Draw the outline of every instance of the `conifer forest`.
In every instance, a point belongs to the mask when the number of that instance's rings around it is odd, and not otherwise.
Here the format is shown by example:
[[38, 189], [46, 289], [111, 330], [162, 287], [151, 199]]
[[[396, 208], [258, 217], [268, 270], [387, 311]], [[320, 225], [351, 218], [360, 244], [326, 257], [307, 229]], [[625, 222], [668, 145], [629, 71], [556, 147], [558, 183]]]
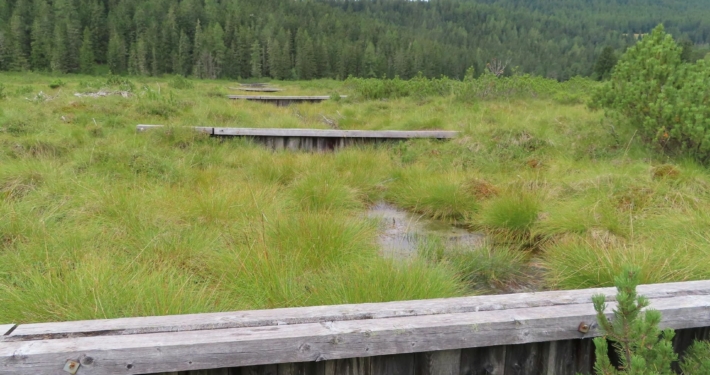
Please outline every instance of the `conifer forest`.
[[57, 73], [105, 73], [153, 76], [175, 74], [200, 78], [260, 78], [308, 80], [317, 78], [382, 77], [409, 79], [420, 72], [427, 77], [444, 76], [461, 79], [470, 66], [478, 75], [493, 61], [507, 66], [506, 73], [522, 72], [560, 80], [576, 76], [600, 76], [594, 65], [606, 47], [619, 54], [660, 23], [682, 44], [695, 47], [695, 57], [701, 57], [710, 41], [710, 8], [704, 0], [575, 0], [484, 0], [380, 1], [198, 0], [0, 0], [0, 71], [49, 71]]

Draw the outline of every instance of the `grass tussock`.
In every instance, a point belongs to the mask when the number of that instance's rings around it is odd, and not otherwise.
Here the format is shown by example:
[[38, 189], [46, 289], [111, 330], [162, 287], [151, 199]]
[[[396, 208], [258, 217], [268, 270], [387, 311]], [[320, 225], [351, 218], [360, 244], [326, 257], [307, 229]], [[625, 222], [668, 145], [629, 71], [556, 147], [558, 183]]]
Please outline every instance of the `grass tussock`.
[[454, 172], [445, 175], [414, 167], [397, 174], [396, 179], [388, 191], [387, 197], [396, 204], [402, 207], [425, 215], [432, 218], [456, 222], [463, 222], [478, 209], [478, 204], [474, 195], [469, 192], [466, 188], [461, 174]]

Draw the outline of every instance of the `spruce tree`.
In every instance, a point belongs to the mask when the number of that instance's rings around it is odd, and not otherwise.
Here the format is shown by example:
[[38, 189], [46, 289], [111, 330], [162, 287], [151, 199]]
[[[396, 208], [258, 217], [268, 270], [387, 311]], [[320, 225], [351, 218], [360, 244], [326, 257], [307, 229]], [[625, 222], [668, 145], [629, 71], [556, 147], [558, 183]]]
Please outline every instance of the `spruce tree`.
[[223, 76], [224, 67], [227, 63], [227, 47], [224, 43], [224, 30], [218, 21], [213, 26], [212, 34], [213, 44], [213, 48], [215, 64], [215, 79]]
[[156, 48], [154, 60], [157, 59], [158, 70], [161, 72], [172, 73], [175, 66], [179, 47], [179, 33], [174, 6], [170, 6], [168, 13], [162, 23], [160, 30], [160, 42]]
[[239, 76], [245, 78], [250, 76], [251, 71], [250, 58], [251, 36], [248, 28], [244, 27], [241, 27], [238, 32], [238, 41], [237, 50], [236, 54], [238, 58], [238, 61], [232, 62], [238, 66]]
[[112, 74], [123, 74], [126, 70], [126, 49], [124, 41], [121, 35], [114, 30], [111, 35], [108, 44], [107, 59], [107, 63]]
[[313, 48], [313, 43], [306, 30], [298, 29], [296, 40], [296, 61], [295, 66], [298, 79], [305, 80], [312, 79], [315, 75], [315, 60]]
[[50, 64], [52, 71], [58, 73], [64, 73], [68, 72], [66, 57], [68, 55], [66, 37], [66, 25], [61, 22], [56, 22], [55, 25], [53, 35], [53, 43], [52, 54]]
[[378, 77], [377, 70], [377, 58], [374, 44], [369, 41], [363, 55], [363, 69], [362, 76], [370, 78], [374, 78]]
[[37, 12], [31, 28], [30, 39], [31, 52], [30, 53], [30, 64], [33, 70], [48, 70], [50, 67], [50, 61], [52, 54], [52, 31], [51, 8], [46, 0], [37, 0], [36, 5]]
[[0, 70], [7, 70], [8, 68], [8, 53], [7, 42], [4, 31], [0, 28]]
[[137, 57], [137, 44], [132, 42], [129, 49], [127, 65], [127, 71], [129, 75], [137, 75], [141, 73], [139, 73]]
[[140, 35], [137, 40], [135, 44], [136, 58], [136, 74], [141, 75], [149, 75], [150, 70], [149, 68], [148, 49], [146, 41], [144, 35]]
[[192, 70], [193, 75], [199, 78], [203, 77], [204, 73], [204, 69], [202, 61], [202, 55], [203, 51], [202, 44], [203, 41], [201, 24], [199, 18], [196, 23], [195, 31], [194, 36], [193, 53]]
[[238, 78], [240, 75], [239, 66], [236, 62], [240, 61], [237, 53], [238, 49], [238, 40], [236, 37], [232, 37], [229, 45], [225, 53], [227, 63], [223, 66], [223, 72], [225, 76], [234, 79]]
[[78, 15], [71, 0], [58, 0], [54, 2], [54, 8], [55, 20], [53, 50], [51, 63], [53, 71], [60, 72], [78, 72], [79, 68], [79, 52], [82, 39]]
[[257, 78], [261, 78], [262, 74], [262, 59], [261, 46], [258, 40], [255, 40], [252, 44], [250, 52], [250, 73], [252, 77]]
[[95, 67], [95, 57], [93, 48], [92, 35], [90, 29], [86, 26], [83, 33], [83, 39], [80, 51], [80, 72], [83, 74], [93, 74]]
[[609, 78], [612, 70], [618, 61], [613, 48], [607, 45], [602, 51], [594, 66], [594, 72], [598, 79], [605, 79]]
[[95, 61], [102, 63], [106, 62], [109, 38], [107, 23], [106, 12], [102, 1], [92, 0], [90, 7], [90, 15], [88, 23], [88, 26], [90, 30], [92, 39], [92, 45], [95, 57]]
[[178, 49], [175, 61], [174, 60], [173, 72], [180, 75], [185, 76], [189, 75], [189, 72], [192, 66], [191, 61], [192, 61], [191, 54], [191, 45], [190, 40], [187, 34], [183, 31], [181, 31], [178, 44]]
[[25, 39], [25, 28], [21, 18], [19, 12], [16, 10], [10, 20], [11, 41], [9, 48], [11, 58], [9, 66], [9, 70], [22, 71], [29, 69], [28, 55], [25, 51], [26, 40]]
[[282, 45], [282, 49], [281, 54], [279, 60], [279, 67], [280, 75], [279, 79], [289, 79], [294, 78], [293, 69], [293, 57], [292, 51], [293, 51], [291, 34], [287, 32], [286, 38], [286, 42]]
[[281, 47], [278, 40], [274, 39], [269, 40], [267, 48], [269, 60], [269, 76], [275, 79], [281, 79], [282, 72], [281, 71], [281, 65], [279, 60], [281, 55]]

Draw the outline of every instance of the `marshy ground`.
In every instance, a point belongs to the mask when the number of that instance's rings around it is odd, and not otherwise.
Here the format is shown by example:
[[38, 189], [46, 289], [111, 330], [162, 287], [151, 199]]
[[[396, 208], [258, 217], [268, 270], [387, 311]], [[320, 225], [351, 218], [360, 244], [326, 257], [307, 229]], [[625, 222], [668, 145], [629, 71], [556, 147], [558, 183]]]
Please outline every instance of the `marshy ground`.
[[[692, 161], [667, 158], [648, 148], [633, 131], [605, 119], [602, 112], [590, 112], [582, 101], [530, 95], [463, 102], [452, 95], [376, 100], [359, 99], [351, 87], [335, 81], [279, 82], [283, 95], [347, 94], [349, 99], [283, 107], [225, 99], [233, 82], [165, 79], [4, 74], [0, 114], [0, 323], [50, 321], [429, 298], [524, 290], [608, 286], [626, 263], [642, 267], [642, 283], [710, 278], [710, 172]], [[460, 131], [460, 137], [450, 141], [418, 140], [375, 147], [355, 147], [333, 153], [273, 151], [240, 139], [217, 140], [179, 127], [199, 125], [229, 127], [313, 128], [422, 130], [439, 129]], [[400, 214], [443, 225], [444, 231], [420, 231], [411, 258], [383, 256], [382, 239], [386, 232], [381, 219], [367, 214], [383, 202]], [[470, 233], [475, 240], [453, 244], [446, 230]], [[170, 125], [167, 129], [136, 134], [137, 123]]]

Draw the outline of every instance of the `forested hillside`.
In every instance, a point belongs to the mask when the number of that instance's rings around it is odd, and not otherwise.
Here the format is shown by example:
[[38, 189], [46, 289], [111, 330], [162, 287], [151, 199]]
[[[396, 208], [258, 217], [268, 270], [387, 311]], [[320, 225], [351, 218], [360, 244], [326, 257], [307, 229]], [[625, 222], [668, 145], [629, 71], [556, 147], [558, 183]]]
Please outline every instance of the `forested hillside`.
[[167, 74], [193, 75], [202, 78], [246, 78], [267, 76], [282, 79], [344, 78], [350, 75], [362, 77], [383, 76], [409, 78], [420, 72], [429, 77], [443, 75], [460, 79], [471, 65], [479, 75], [493, 59], [508, 64], [506, 72], [521, 71], [558, 79], [566, 79], [575, 75], [592, 75], [594, 63], [604, 47], [611, 46], [619, 53], [659, 23], [664, 22], [669, 33], [701, 49], [710, 42], [710, 9], [704, 0], [435, 0], [427, 2], [391, 1], [172, 0], [0, 0], [0, 70], [23, 70], [95, 73], [98, 64], [116, 74], [154, 75]]

